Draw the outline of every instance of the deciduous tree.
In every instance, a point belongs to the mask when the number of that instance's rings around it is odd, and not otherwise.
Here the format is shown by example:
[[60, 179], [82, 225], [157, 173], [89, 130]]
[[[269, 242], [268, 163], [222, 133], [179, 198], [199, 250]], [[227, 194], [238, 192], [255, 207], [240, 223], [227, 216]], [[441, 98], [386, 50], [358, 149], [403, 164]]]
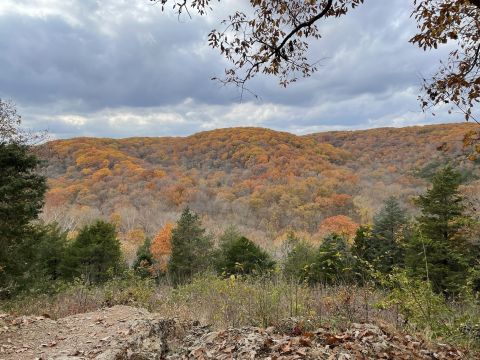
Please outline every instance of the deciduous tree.
[[151, 244], [151, 251], [154, 261], [154, 265], [152, 269], [157, 275], [157, 277], [161, 273], [166, 273], [168, 265], [168, 262], [172, 252], [172, 232], [174, 225], [168, 222], [157, 234], [154, 238]]
[[[222, 20], [222, 30], [214, 29], [209, 35], [209, 45], [220, 52], [231, 65], [220, 80], [225, 83], [234, 83], [244, 91], [246, 82], [259, 74], [271, 75], [278, 78], [281, 85], [285, 86], [297, 80], [299, 76], [307, 77], [317, 70], [317, 61], [308, 58], [309, 41], [321, 39], [319, 23], [328, 18], [339, 18], [365, 2], [361, 0], [315, 0], [309, 1], [293, 0], [270, 1], [266, 0], [251, 0], [247, 10], [234, 9], [227, 19]], [[448, 60], [441, 63], [439, 70], [431, 79], [425, 79], [424, 85], [425, 96], [421, 96], [421, 103], [424, 109], [441, 104], [447, 104], [464, 112], [467, 120], [473, 117], [473, 107], [480, 99], [480, 24], [478, 20], [480, 16], [480, 0], [415, 0], [412, 15], [418, 23], [418, 33], [409, 40], [424, 50], [437, 49], [441, 44], [450, 43], [454, 44]], [[178, 14], [188, 13], [192, 9], [204, 16], [217, 1], [184, 0], [180, 2], [168, 0], [150, 0], [161, 4], [163, 10], [169, 3]]]
[[423, 89], [425, 93], [421, 98], [423, 108], [426, 109], [432, 106], [447, 104], [453, 109], [462, 111], [467, 121], [474, 116], [473, 109], [480, 99], [480, 0], [414, 0], [414, 6], [413, 17], [417, 20], [419, 32], [410, 41], [425, 50], [437, 49], [440, 45], [448, 43], [455, 43], [447, 61], [442, 62], [438, 72], [430, 79], [425, 79]]

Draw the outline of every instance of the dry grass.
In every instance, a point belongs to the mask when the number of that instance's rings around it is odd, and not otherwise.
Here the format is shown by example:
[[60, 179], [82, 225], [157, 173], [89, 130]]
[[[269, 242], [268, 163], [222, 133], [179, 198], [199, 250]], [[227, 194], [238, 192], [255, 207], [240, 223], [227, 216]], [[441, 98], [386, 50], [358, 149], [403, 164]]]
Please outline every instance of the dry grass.
[[192, 283], [174, 290], [158, 306], [162, 313], [169, 313], [188, 319], [195, 319], [211, 324], [217, 328], [223, 328], [253, 325], [265, 327], [282, 323], [287, 318], [301, 318], [307, 327], [328, 326], [344, 328], [353, 322], [377, 322], [397, 324], [397, 313], [390, 309], [382, 310], [375, 306], [383, 296], [381, 293], [371, 288], [352, 285], [322, 286], [311, 287], [282, 279], [262, 278], [258, 279], [240, 278], [221, 279], [213, 275], [206, 275], [195, 279]]
[[175, 288], [168, 285], [156, 285], [152, 281], [141, 279], [133, 275], [110, 281], [101, 286], [91, 287], [79, 282], [63, 288], [53, 295], [24, 296], [1, 304], [3, 310], [20, 315], [48, 314], [51, 318], [59, 318], [119, 304], [143, 307], [167, 316], [188, 320], [198, 320], [218, 328], [245, 326], [268, 326], [277, 324], [288, 318], [301, 318], [311, 326], [328, 325], [343, 328], [353, 322], [372, 322], [397, 323], [397, 314], [391, 310], [381, 310], [375, 306], [383, 297], [380, 292], [371, 288], [352, 285], [322, 286], [311, 287], [279, 278], [220, 278], [212, 274], [205, 274], [194, 279], [192, 283]]

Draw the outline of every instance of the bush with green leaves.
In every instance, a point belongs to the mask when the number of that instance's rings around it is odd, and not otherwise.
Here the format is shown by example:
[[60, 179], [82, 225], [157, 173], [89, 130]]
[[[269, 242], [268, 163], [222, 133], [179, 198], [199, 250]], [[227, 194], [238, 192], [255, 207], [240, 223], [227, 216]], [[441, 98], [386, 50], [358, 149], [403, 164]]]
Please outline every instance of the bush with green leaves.
[[431, 282], [412, 277], [404, 270], [395, 269], [391, 274], [386, 275], [377, 273], [377, 279], [386, 290], [386, 297], [376, 305], [382, 308], [396, 308], [402, 316], [403, 327], [411, 331], [420, 331], [429, 338], [446, 340], [472, 348], [478, 348], [478, 334], [470, 330], [480, 326], [480, 309], [478, 305], [479, 297], [467, 289], [461, 300], [450, 301], [442, 294], [435, 292]]

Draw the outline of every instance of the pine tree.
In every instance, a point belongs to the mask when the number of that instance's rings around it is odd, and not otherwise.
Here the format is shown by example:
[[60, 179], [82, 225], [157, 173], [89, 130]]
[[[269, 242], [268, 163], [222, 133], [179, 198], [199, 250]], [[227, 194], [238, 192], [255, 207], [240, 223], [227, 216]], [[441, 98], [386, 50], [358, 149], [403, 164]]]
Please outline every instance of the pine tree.
[[212, 243], [210, 237], [205, 234], [205, 229], [201, 227], [201, 222], [197, 214], [192, 212], [187, 207], [183, 212], [175, 227], [172, 232], [172, 251], [168, 267], [168, 272], [173, 282], [177, 284], [190, 280], [194, 275], [207, 269], [211, 263], [212, 247]]
[[43, 205], [43, 201], [46, 188], [46, 179], [35, 172], [39, 162], [37, 158], [29, 153], [29, 147], [18, 143], [0, 143], [0, 278], [1, 295], [6, 295], [18, 289], [24, 280], [26, 271], [33, 266], [34, 252], [30, 249], [34, 232], [31, 221], [36, 219]]
[[310, 275], [310, 271], [312, 266], [315, 262], [315, 254], [316, 256], [315, 248], [310, 244], [305, 241], [300, 240], [296, 241], [290, 246], [283, 263], [283, 271], [285, 276], [289, 279], [293, 279], [301, 281], [308, 281]]
[[408, 244], [406, 259], [407, 267], [412, 274], [430, 280], [435, 290], [450, 295], [457, 293], [465, 283], [467, 276], [467, 270], [471, 257], [469, 253], [470, 246], [466, 240], [463, 231], [470, 221], [469, 217], [465, 215], [465, 209], [464, 200], [458, 190], [461, 180], [460, 174], [449, 167], [445, 167], [434, 176], [431, 188], [416, 200], [421, 210], [421, 214], [418, 218], [418, 229], [417, 233]]
[[225, 259], [225, 255], [226, 253], [233, 243], [242, 237], [241, 233], [239, 231], [235, 225], [229, 225], [224, 231], [220, 237], [218, 243], [218, 248], [214, 250], [213, 255], [214, 266], [217, 272], [221, 273], [225, 270], [223, 270]]
[[57, 280], [61, 278], [61, 265], [65, 255], [67, 244], [67, 233], [61, 230], [57, 224], [48, 224], [48, 225], [36, 227], [37, 232], [35, 237], [37, 238], [35, 246], [33, 247], [35, 251], [37, 260], [37, 272], [43, 276], [47, 280]]
[[374, 224], [372, 229], [373, 245], [373, 264], [376, 269], [384, 273], [390, 273], [395, 266], [402, 266], [404, 257], [403, 250], [407, 220], [406, 210], [401, 207], [398, 201], [395, 197], [391, 197], [386, 200], [382, 209], [374, 218]]
[[312, 283], [333, 283], [337, 281], [351, 281], [353, 276], [353, 270], [354, 260], [348, 248], [347, 242], [345, 238], [337, 234], [331, 234], [324, 239], [322, 244], [319, 247], [315, 256], [315, 261], [312, 265], [309, 278]]
[[133, 268], [140, 276], [145, 277], [150, 277], [155, 275], [153, 269], [154, 263], [155, 265], [155, 260], [151, 250], [151, 240], [148, 238], [146, 238], [143, 244], [138, 248], [135, 261], [134, 260]]
[[92, 225], [82, 228], [75, 240], [67, 249], [65, 259], [63, 263], [63, 273], [67, 278], [84, 277], [87, 282], [92, 283], [96, 283], [104, 281], [108, 279], [112, 271], [117, 272], [122, 268], [120, 244], [116, 236], [115, 226], [103, 221], [98, 221]]
[[361, 282], [370, 277], [370, 269], [372, 268], [375, 261], [377, 252], [373, 236], [371, 227], [367, 225], [363, 225], [358, 228], [352, 244], [351, 253], [355, 260], [354, 263], [354, 269], [355, 275], [360, 282]]
[[363, 225], [358, 228], [355, 236], [353, 241], [352, 250], [352, 254], [361, 260], [369, 263], [373, 263], [376, 253], [375, 245], [373, 239], [372, 231], [371, 226]]
[[453, 242], [461, 238], [461, 229], [465, 224], [466, 219], [464, 215], [465, 209], [464, 199], [460, 194], [458, 189], [461, 183], [461, 175], [448, 166], [436, 173], [433, 179], [431, 189], [427, 190], [426, 194], [419, 196], [417, 203], [421, 210], [421, 215], [418, 219], [422, 233], [427, 237], [436, 241]]
[[219, 254], [220, 258], [217, 264], [217, 271], [222, 274], [228, 275], [241, 274], [249, 275], [254, 274], [261, 274], [273, 270], [275, 263], [271, 258], [268, 253], [263, 250], [257, 245], [245, 237], [243, 236], [239, 236], [241, 237], [229, 239], [229, 241], [225, 243]]

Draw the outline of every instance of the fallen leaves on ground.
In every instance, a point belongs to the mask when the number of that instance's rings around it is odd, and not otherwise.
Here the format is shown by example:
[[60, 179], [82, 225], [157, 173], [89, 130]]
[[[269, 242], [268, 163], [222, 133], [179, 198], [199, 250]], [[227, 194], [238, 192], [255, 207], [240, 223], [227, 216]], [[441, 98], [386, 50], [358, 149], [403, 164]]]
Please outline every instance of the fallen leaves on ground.
[[173, 360], [182, 359], [196, 359], [200, 360], [209, 359], [267, 359], [271, 360], [294, 359], [358, 360], [363, 359], [434, 359], [438, 360], [449, 359], [463, 359], [464, 355], [458, 349], [445, 345], [431, 345], [407, 335], [389, 332], [377, 326], [369, 324], [352, 324], [351, 328], [344, 332], [338, 333], [333, 333], [326, 329], [319, 329], [314, 332], [299, 334], [295, 333], [287, 334], [276, 333], [271, 327], [266, 330], [252, 327], [247, 327], [222, 331], [210, 332], [207, 327], [193, 329], [184, 339], [182, 348], [167, 358]]

